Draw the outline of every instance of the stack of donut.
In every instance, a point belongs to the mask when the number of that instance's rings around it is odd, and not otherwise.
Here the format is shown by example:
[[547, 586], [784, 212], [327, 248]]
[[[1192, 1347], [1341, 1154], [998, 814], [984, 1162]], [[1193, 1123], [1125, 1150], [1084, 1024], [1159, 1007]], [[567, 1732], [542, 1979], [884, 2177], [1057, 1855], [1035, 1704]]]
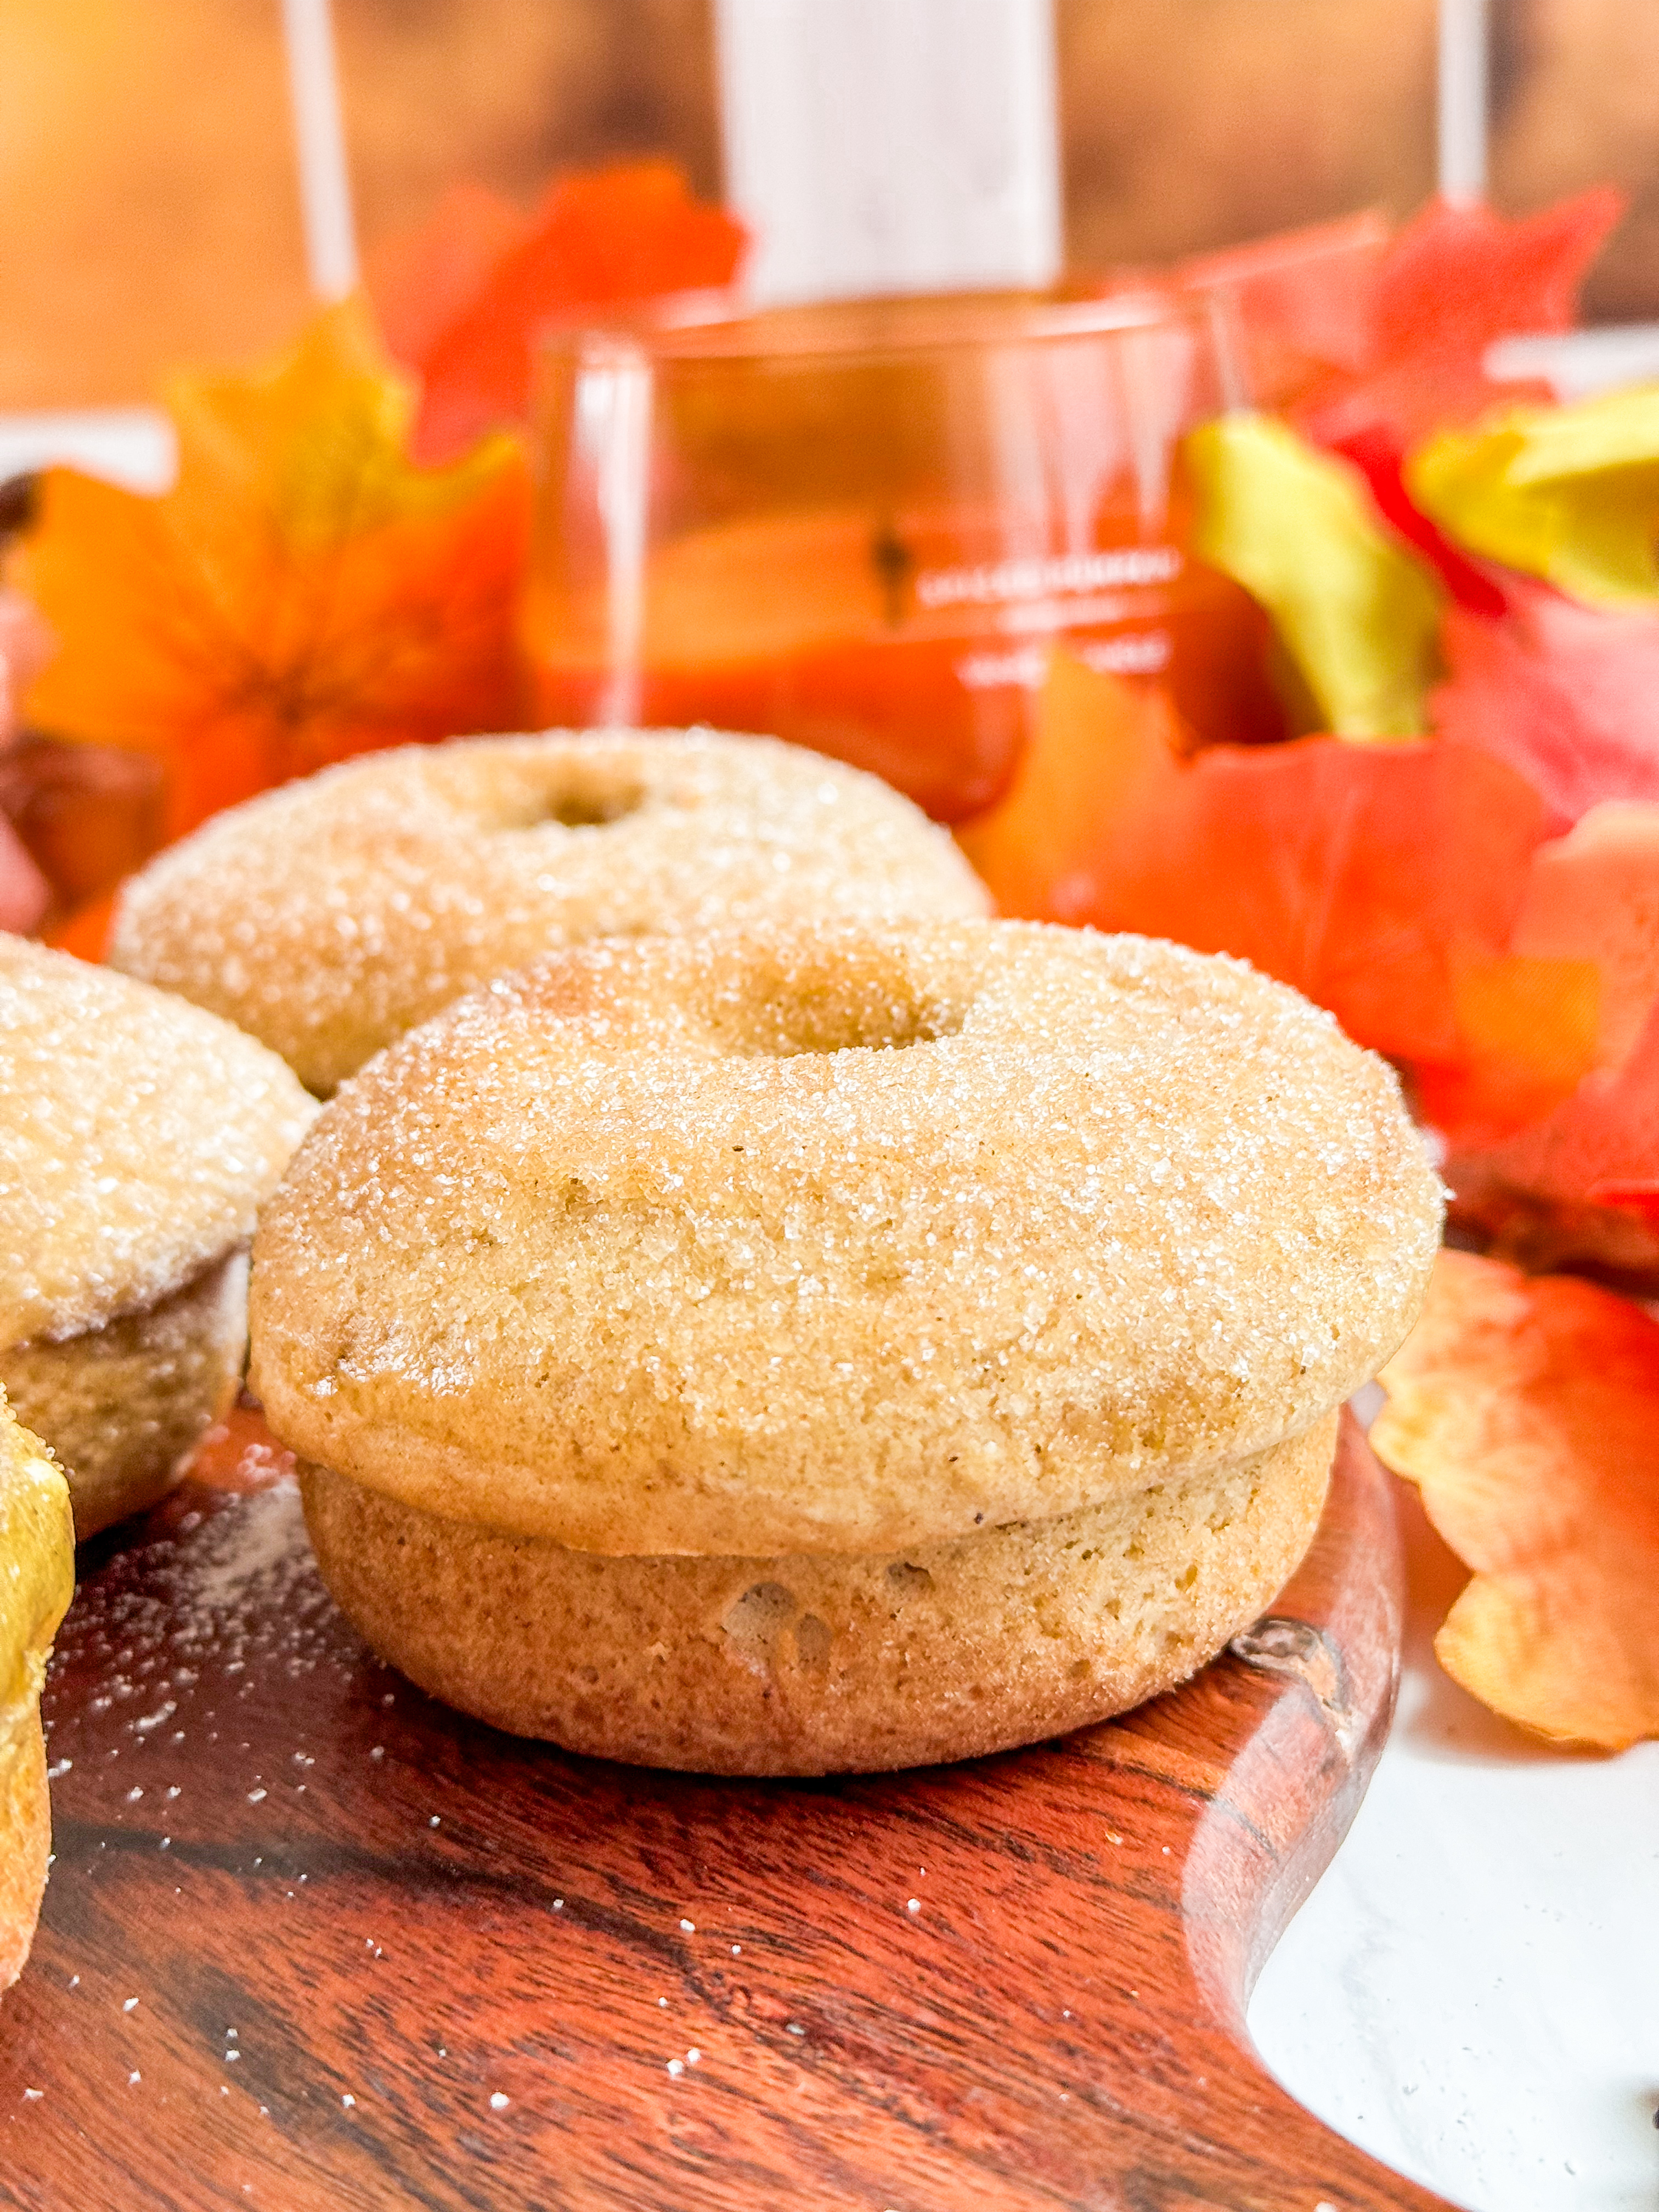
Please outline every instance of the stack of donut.
[[239, 1388], [246, 1350], [247, 1243], [316, 1104], [378, 1050], [463, 991], [554, 947], [645, 933], [982, 914], [986, 895], [945, 836], [877, 780], [772, 742], [695, 735], [513, 738], [397, 752], [331, 772], [234, 811], [159, 860], [126, 890], [115, 927], [112, 973], [0, 933], [0, 1386], [39, 1436], [0, 1410], [0, 1988], [22, 1964], [39, 1905], [49, 1840], [38, 1699], [45, 1651], [71, 1586], [71, 1544], [155, 1503]]
[[[152, 1341], [171, 1301], [234, 1315], [182, 1426], [157, 1418], [143, 1480], [88, 1479], [93, 1420], [57, 1418], [83, 1530], [172, 1477], [183, 1432], [234, 1376], [241, 1251], [253, 1211], [252, 1379], [275, 1432], [300, 1455], [307, 1516], [325, 1578], [371, 1644], [429, 1691], [500, 1726], [617, 1759], [722, 1772], [808, 1773], [960, 1758], [1044, 1736], [1117, 1711], [1187, 1676], [1260, 1613], [1299, 1560], [1320, 1516], [1340, 1405], [1395, 1349], [1416, 1313], [1439, 1230], [1439, 1196], [1389, 1070], [1293, 994], [1237, 964], [1141, 941], [987, 919], [985, 895], [947, 837], [873, 778], [772, 742], [699, 732], [480, 739], [356, 762], [233, 811], [156, 860], [124, 894], [95, 1019], [136, 1038], [139, 1002], [179, 1025], [165, 1051], [217, 1054], [204, 1126], [244, 1102], [218, 1162], [188, 1152], [167, 1256], [83, 1176], [54, 1218], [86, 1224], [84, 1248], [21, 1286], [0, 1374], [21, 1396], [64, 1346]], [[327, 1102], [276, 1182], [309, 1110], [293, 1078]], [[137, 1139], [112, 1171], [120, 1192], [139, 1177]], [[88, 1155], [123, 1139], [94, 1117]]]
[[49, 1818], [39, 1700], [47, 1648], [74, 1587], [74, 1543], [152, 1504], [178, 1480], [198, 1439], [237, 1393], [246, 1358], [247, 1249], [258, 1204], [270, 1194], [316, 1107], [283, 1062], [229, 1024], [152, 988], [0, 933], [0, 1990], [17, 1977], [32, 1939], [49, 1856]]

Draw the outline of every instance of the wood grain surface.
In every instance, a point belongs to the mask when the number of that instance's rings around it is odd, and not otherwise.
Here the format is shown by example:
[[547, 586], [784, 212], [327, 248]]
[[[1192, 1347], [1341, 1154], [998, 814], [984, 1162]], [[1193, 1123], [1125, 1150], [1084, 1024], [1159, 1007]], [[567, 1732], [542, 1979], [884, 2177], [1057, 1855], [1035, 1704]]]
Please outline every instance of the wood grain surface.
[[35, 2212], [261, 2206], [294, 2212], [617, 2208], [623, 2212], [750, 2212], [780, 2205], [917, 2212], [1425, 2212], [1439, 2200], [1386, 2172], [1306, 2115], [1261, 2069], [1243, 2023], [1252, 1975], [1343, 1834], [1387, 1731], [1397, 1663], [1401, 1566], [1386, 1482], [1351, 1424], [1315, 1552], [1266, 1625], [1184, 1690], [1118, 1722], [1019, 1753], [910, 1776], [753, 1784], [630, 1771], [504, 1738], [434, 1705], [367, 1655], [317, 1583], [281, 1460], [246, 1419], [211, 1475], [89, 1557], [47, 1690], [58, 1854], [33, 1963], [0, 2011], [0, 2203]]

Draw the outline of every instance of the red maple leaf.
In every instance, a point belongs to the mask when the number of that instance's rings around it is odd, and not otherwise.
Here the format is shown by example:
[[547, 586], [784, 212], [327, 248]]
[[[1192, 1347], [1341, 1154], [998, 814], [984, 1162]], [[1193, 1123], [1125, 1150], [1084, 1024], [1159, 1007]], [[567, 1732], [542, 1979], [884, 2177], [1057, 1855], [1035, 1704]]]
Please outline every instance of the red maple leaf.
[[726, 210], [696, 200], [682, 172], [672, 162], [653, 161], [560, 177], [529, 216], [476, 185], [450, 192], [424, 229], [385, 250], [370, 284], [394, 352], [424, 379], [424, 399], [413, 438], [413, 458], [428, 464], [451, 459], [489, 429], [524, 419], [529, 404], [537, 340], [545, 327], [586, 308], [627, 306], [679, 292], [722, 288], [734, 278], [748, 243], [745, 230]]

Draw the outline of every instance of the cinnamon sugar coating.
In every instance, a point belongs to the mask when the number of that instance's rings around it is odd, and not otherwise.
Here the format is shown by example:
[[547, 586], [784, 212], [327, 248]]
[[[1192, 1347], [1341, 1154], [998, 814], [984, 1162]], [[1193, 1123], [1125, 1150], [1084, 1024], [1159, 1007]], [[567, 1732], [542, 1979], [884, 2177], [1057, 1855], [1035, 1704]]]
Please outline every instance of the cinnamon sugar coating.
[[983, 915], [988, 898], [949, 836], [877, 778], [772, 739], [692, 732], [594, 732], [496, 738], [410, 747], [349, 763], [230, 810], [157, 858], [123, 891], [109, 951], [112, 963], [228, 1018], [278, 1052], [314, 1091], [325, 1096], [379, 1049], [476, 982], [521, 966], [549, 949], [600, 937], [848, 917], [880, 923], [914, 915]]
[[252, 1234], [256, 1207], [275, 1185], [315, 1107], [281, 1060], [222, 1020], [147, 985], [13, 936], [0, 934], [0, 1352], [34, 1340], [64, 1340], [137, 1312], [173, 1294]]
[[1297, 995], [1237, 963], [1152, 942], [1032, 924], [970, 921], [592, 944], [475, 991], [377, 1060], [324, 1111], [260, 1222], [252, 1296], [255, 1382], [274, 1430], [304, 1457], [424, 1513], [609, 1555], [882, 1553], [1059, 1516], [1244, 1457], [1306, 1431], [1383, 1363], [1415, 1317], [1438, 1237], [1441, 1197], [1388, 1068]]

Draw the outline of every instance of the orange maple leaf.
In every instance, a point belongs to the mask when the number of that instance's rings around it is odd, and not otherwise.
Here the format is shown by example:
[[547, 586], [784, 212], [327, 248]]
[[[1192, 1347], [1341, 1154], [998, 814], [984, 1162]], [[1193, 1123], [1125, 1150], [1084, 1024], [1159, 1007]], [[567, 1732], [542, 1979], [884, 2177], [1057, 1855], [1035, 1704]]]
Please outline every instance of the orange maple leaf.
[[1247, 387], [1257, 406], [1280, 408], [1333, 373], [1356, 377], [1374, 365], [1378, 350], [1377, 295], [1389, 244], [1389, 225], [1374, 208], [1326, 222], [1283, 231], [1177, 261], [1171, 274], [1176, 289], [1219, 302], [1223, 314], [1234, 320], [1246, 350]]
[[425, 223], [381, 240], [368, 253], [364, 280], [388, 349], [397, 360], [417, 370], [446, 329], [472, 304], [501, 258], [528, 234], [533, 219], [508, 198], [474, 180], [465, 179], [445, 190]]
[[1439, 1255], [1422, 1320], [1381, 1377], [1389, 1399], [1370, 1437], [1383, 1462], [1419, 1486], [1429, 1519], [1474, 1575], [1436, 1638], [1436, 1652], [1446, 1671], [1488, 1706], [1536, 1733], [1560, 1741], [1616, 1750], [1659, 1732], [1659, 1323], [1633, 1303], [1571, 1277], [1531, 1278], [1498, 1262], [1450, 1251]]
[[390, 367], [361, 301], [320, 313], [287, 356], [251, 375], [179, 378], [166, 394], [179, 442], [178, 482], [164, 496], [147, 497], [61, 469], [46, 476], [40, 514], [17, 562], [18, 579], [55, 631], [60, 649], [27, 695], [32, 720], [63, 735], [132, 748], [160, 757], [168, 770], [167, 830], [179, 835], [218, 808], [345, 756], [386, 744], [499, 727], [517, 719], [513, 602], [528, 541], [528, 470], [515, 442], [498, 437], [450, 469], [420, 470], [405, 455], [415, 395]]
[[[14, 736], [14, 699], [43, 656], [44, 634], [33, 612], [18, 595], [0, 590], [0, 755], [3, 755]], [[35, 927], [50, 904], [51, 887], [3, 811], [0, 813], [0, 929], [25, 933]], [[3, 764], [0, 763], [0, 787], [3, 787]]]
[[[1607, 801], [1591, 808], [1565, 836], [1547, 842], [1533, 854], [1510, 944], [1513, 951], [1540, 965], [1589, 963], [1597, 980], [1595, 1067], [1571, 1093], [1525, 1127], [1472, 1110], [1437, 1114], [1457, 1139], [1447, 1169], [1456, 1221], [1534, 1267], [1592, 1262], [1631, 1281], [1659, 1279], [1659, 1207], [1648, 1194], [1659, 1186], [1659, 804]], [[1432, 1081], [1423, 1086], [1427, 1108], [1444, 1108]], [[1534, 1024], [1547, 1034], [1547, 1014]]]
[[1547, 818], [1540, 798], [1516, 772], [1479, 749], [1437, 741], [1376, 746], [1316, 737], [1273, 746], [1212, 746], [1183, 758], [1174, 717], [1160, 694], [1055, 653], [1039, 707], [1036, 732], [1005, 799], [960, 836], [1005, 912], [1145, 933], [1243, 957], [1331, 1010], [1357, 1040], [1413, 1065], [1451, 1106], [1513, 1128], [1566, 1097], [1596, 1060], [1598, 977], [1590, 960], [1516, 957], [1509, 939]]
[[1434, 726], [1443, 733], [1481, 745], [1510, 763], [1537, 787], [1564, 827], [1607, 799], [1659, 801], [1659, 621], [1649, 610], [1614, 611], [1583, 605], [1528, 578], [1510, 571], [1504, 576], [1504, 607], [1498, 620], [1455, 607], [1445, 618], [1442, 641], [1449, 674], [1430, 700]]

